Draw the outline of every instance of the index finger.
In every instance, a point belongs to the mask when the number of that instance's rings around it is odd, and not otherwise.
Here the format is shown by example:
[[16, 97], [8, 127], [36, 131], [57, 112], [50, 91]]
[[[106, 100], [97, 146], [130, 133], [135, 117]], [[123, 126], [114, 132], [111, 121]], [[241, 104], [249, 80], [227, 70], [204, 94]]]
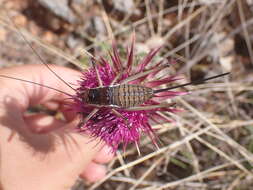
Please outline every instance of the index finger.
[[[15, 100], [19, 103], [18, 107], [23, 111], [24, 111], [30, 106], [38, 104], [42, 104], [52, 99], [61, 101], [67, 98], [69, 98], [66, 94], [74, 95], [75, 91], [58, 78], [44, 65], [39, 65], [31, 64], [33, 65], [28, 65], [12, 67], [0, 70], [0, 75], [4, 75], [8, 76], [22, 79], [28, 81], [34, 82], [39, 84], [44, 85], [44, 87], [34, 84], [27, 82], [21, 81], [5, 78], [0, 78], [1, 90], [0, 94], [0, 98], [8, 97]], [[64, 81], [70, 85], [75, 89], [77, 87], [72, 84], [77, 84], [77, 80], [78, 80], [80, 76], [80, 72], [74, 70], [59, 66], [51, 66], [50, 64], [50, 68], [61, 77]], [[45, 87], [45, 86], [51, 87], [52, 89]], [[65, 94], [58, 91], [60, 91], [67, 93]], [[57, 91], [53, 89], [59, 89]]]

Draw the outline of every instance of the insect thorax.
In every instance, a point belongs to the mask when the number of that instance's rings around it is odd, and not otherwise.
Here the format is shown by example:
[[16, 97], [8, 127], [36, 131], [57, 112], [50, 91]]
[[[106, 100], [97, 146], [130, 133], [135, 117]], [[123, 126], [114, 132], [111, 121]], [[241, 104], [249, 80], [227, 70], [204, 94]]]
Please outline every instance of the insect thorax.
[[142, 104], [153, 96], [153, 90], [150, 88], [137, 85], [123, 84], [121, 85], [116, 85], [105, 87], [101, 87], [88, 89], [88, 90], [89, 91], [84, 94], [83, 99], [87, 104], [90, 104], [96, 106], [114, 107], [125, 108], [134, 107]]

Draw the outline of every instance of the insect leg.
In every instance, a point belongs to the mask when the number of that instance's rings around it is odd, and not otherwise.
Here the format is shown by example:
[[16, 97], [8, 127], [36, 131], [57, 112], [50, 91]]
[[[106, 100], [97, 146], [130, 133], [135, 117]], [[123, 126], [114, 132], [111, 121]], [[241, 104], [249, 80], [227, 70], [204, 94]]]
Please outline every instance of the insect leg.
[[96, 62], [96, 60], [92, 58], [91, 61], [92, 65], [95, 70], [97, 79], [99, 84], [99, 87], [102, 87], [103, 85], [103, 83], [99, 74], [99, 72], [96, 66], [95, 60]]
[[123, 120], [124, 118], [125, 123], [128, 124], [127, 118], [125, 117], [120, 113], [116, 110], [114, 109], [112, 109], [113, 114], [115, 114], [117, 116], [122, 118]]
[[121, 76], [122, 76], [123, 72], [120, 72], [114, 79], [111, 83], [110, 86], [114, 85]]
[[144, 106], [139, 106], [128, 108], [125, 109], [128, 111], [137, 111], [148, 110], [162, 108], [170, 107], [176, 104], [174, 103], [170, 104], [162, 104], [158, 105]]
[[80, 129], [84, 127], [83, 126], [90, 120], [88, 119], [92, 119], [90, 118], [95, 115], [99, 110], [98, 108], [95, 108], [91, 111], [93, 112], [90, 112], [88, 116], [82, 118], [81, 122], [78, 124], [78, 128]]
[[[127, 124], [128, 129], [132, 128], [130, 127], [127, 119], [128, 118], [124, 117], [121, 113], [120, 114], [117, 110], [113, 109], [112, 108], [112, 112], [117, 116], [122, 118], [123, 119], [124, 119], [126, 126]], [[139, 156], [141, 155], [139, 147], [138, 142], [135, 141], [136, 148]]]

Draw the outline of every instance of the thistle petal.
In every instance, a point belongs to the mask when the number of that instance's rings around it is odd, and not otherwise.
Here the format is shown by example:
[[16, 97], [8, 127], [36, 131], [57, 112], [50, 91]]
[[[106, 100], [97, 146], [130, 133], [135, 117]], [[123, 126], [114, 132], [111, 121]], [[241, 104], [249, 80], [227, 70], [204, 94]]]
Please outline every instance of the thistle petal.
[[119, 71], [122, 71], [123, 69], [123, 64], [121, 60], [118, 52], [117, 47], [116, 41], [113, 41], [112, 44], [113, 56], [115, 61], [119, 68]]
[[127, 60], [127, 71], [130, 75], [132, 69], [133, 61], [134, 47], [135, 38], [135, 34], [133, 34], [132, 41], [130, 48], [128, 49]]
[[117, 62], [115, 57], [110, 53], [112, 52], [108, 52], [109, 55], [112, 61], [114, 68], [115, 72], [119, 72], [120, 70], [120, 66], [118, 62]]
[[163, 46], [159, 46], [161, 47], [158, 47], [150, 51], [143, 59], [140, 63], [137, 68], [137, 73], [142, 72], [146, 66], [150, 63], [151, 63], [151, 61], [153, 58]]
[[152, 88], [155, 87], [165, 84], [176, 81], [181, 79], [183, 79], [178, 76], [169, 76], [171, 77], [167, 77], [165, 78], [160, 80], [156, 80], [150, 81], [146, 83], [145, 82], [145, 86]]
[[[133, 80], [131, 80], [131, 84], [137, 84], [142, 82], [149, 77], [149, 76], [159, 72], [168, 66], [165, 65], [162, 65], [158, 67], [151, 67], [153, 68], [146, 70], [148, 71], [141, 72], [135, 75], [139, 77], [135, 77], [135, 79]], [[131, 76], [128, 78], [132, 77], [133, 79], [133, 76]], [[130, 81], [129, 79], [128, 81]]]

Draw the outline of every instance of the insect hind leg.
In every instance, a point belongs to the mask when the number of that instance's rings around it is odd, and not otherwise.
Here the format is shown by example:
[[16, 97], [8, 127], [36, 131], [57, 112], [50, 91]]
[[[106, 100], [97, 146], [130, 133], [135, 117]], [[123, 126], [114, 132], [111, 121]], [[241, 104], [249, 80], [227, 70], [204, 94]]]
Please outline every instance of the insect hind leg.
[[[120, 113], [116, 110], [114, 109], [112, 109], [112, 111], [116, 116], [121, 117], [124, 121], [128, 129], [130, 130], [131, 128], [129, 125], [128, 119], [125, 117]], [[141, 155], [138, 143], [139, 142], [135, 141], [135, 145], [139, 156]]]
[[120, 113], [116, 110], [114, 109], [112, 109], [113, 114], [123, 119], [126, 125], [128, 126], [129, 122], [128, 124], [128, 119], [125, 117]]
[[167, 104], [152, 105], [146, 106], [139, 106], [128, 108], [125, 109], [128, 111], [140, 111], [156, 109], [163, 108], [167, 108], [172, 106], [176, 104], [174, 103], [169, 104], [165, 103]]
[[82, 118], [82, 119], [78, 125], [78, 129], [82, 129], [87, 122], [99, 111], [99, 108], [94, 108], [89, 114], [88, 116]]

